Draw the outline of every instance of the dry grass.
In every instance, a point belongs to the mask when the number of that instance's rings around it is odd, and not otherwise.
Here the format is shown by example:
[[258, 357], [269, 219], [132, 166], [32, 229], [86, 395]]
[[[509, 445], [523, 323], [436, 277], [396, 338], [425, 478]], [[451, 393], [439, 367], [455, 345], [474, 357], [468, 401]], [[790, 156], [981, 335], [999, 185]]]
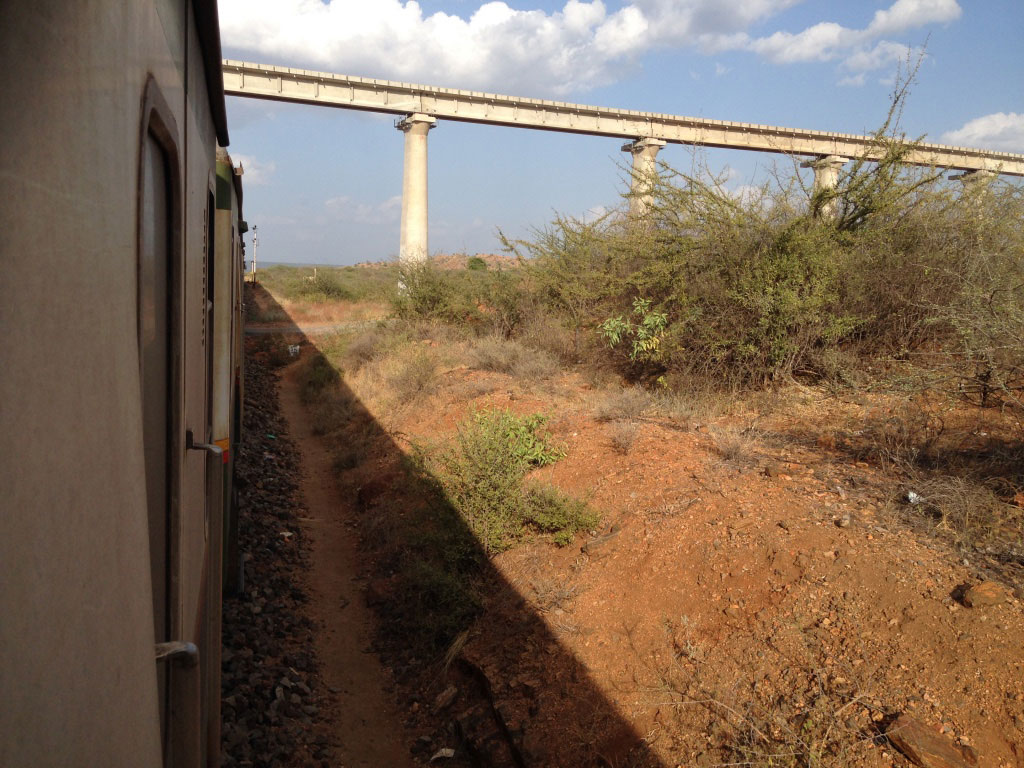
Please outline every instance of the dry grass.
[[385, 340], [383, 334], [378, 330], [374, 329], [361, 332], [350, 340], [345, 353], [346, 368], [354, 372], [359, 370], [381, 352]]
[[728, 425], [709, 429], [709, 434], [712, 440], [714, 451], [724, 460], [731, 463], [741, 465], [748, 464], [756, 460], [759, 434], [751, 427], [744, 428]]
[[1024, 509], [1006, 501], [990, 486], [971, 479], [949, 476], [926, 477], [919, 474], [908, 482], [907, 488], [917, 494], [914, 505], [901, 500], [900, 505], [904, 512], [914, 518], [927, 521], [936, 533], [962, 550], [979, 550], [1009, 561], [1024, 561]]
[[594, 407], [594, 418], [599, 422], [608, 422], [618, 420], [636, 420], [642, 417], [653, 404], [653, 398], [648, 392], [639, 387], [626, 388], [606, 394], [598, 400]]
[[633, 420], [619, 420], [611, 424], [608, 429], [608, 432], [612, 446], [619, 453], [626, 456], [632, 448], [638, 436], [640, 424]]
[[314, 433], [320, 435], [330, 434], [346, 424], [353, 415], [355, 408], [352, 398], [337, 391], [319, 393], [312, 402], [307, 403], [310, 411]]
[[476, 369], [493, 371], [510, 375], [517, 379], [528, 381], [544, 380], [553, 376], [559, 371], [558, 361], [545, 352], [525, 346], [516, 341], [493, 335], [474, 341], [468, 352], [469, 365]]
[[868, 416], [862, 433], [863, 437], [860, 457], [876, 463], [887, 469], [900, 470], [914, 466], [930, 452], [946, 428], [940, 414], [936, 409], [914, 402], [905, 402], [881, 414]]
[[368, 454], [369, 450], [369, 446], [366, 441], [355, 440], [336, 445], [332, 455], [332, 466], [336, 472], [341, 472], [356, 468], [362, 463]]
[[870, 670], [845, 665], [829, 670], [822, 668], [817, 651], [805, 637], [807, 655], [794, 648], [794, 655], [785, 657], [788, 665], [785, 675], [777, 679], [739, 680], [713, 662], [717, 649], [701, 637], [685, 615], [678, 618], [662, 617], [662, 625], [672, 652], [672, 660], [651, 665], [655, 683], [649, 690], [659, 708], [672, 712], [677, 726], [706, 732], [711, 760], [693, 764], [751, 766], [762, 768], [817, 768], [861, 765], [883, 739], [880, 723], [885, 713], [876, 707], [878, 697], [877, 682]]
[[287, 311], [278, 306], [262, 307], [253, 301], [246, 304], [246, 322], [259, 324], [282, 323], [290, 322], [291, 318]]
[[528, 319], [519, 330], [518, 339], [526, 346], [542, 352], [566, 365], [570, 365], [579, 362], [580, 355], [579, 348], [579, 339], [568, 329], [555, 318], [542, 314], [535, 314]]
[[429, 395], [436, 389], [438, 374], [438, 360], [429, 350], [415, 347], [399, 351], [388, 361], [393, 364], [387, 378], [388, 385], [396, 397], [404, 403]]

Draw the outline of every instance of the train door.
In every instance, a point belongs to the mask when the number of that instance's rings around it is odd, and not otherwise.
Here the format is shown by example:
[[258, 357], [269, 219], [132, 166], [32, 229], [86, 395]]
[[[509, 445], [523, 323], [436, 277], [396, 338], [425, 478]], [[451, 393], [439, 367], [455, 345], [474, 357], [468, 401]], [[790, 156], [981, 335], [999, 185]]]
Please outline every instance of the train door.
[[[170, 159], [163, 143], [153, 130], [146, 130], [141, 153], [139, 272], [139, 335], [145, 468], [147, 493], [155, 645], [172, 640], [174, 574], [172, 569], [175, 520], [172, 488], [174, 481], [172, 448], [175, 434], [174, 413], [178, 397], [174, 367], [175, 320], [177, 312], [174, 284], [174, 202]], [[158, 687], [163, 753], [167, 754], [168, 730], [167, 715], [170, 691], [170, 666], [162, 663], [158, 668]]]
[[173, 765], [183, 725], [174, 721], [183, 682], [189, 684], [197, 655], [194, 645], [180, 641], [181, 619], [178, 608], [180, 584], [180, 493], [182, 441], [182, 249], [183, 239], [180, 159], [175, 121], [153, 78], [146, 85], [139, 146], [137, 310], [143, 443], [150, 552], [156, 676], [163, 765]]

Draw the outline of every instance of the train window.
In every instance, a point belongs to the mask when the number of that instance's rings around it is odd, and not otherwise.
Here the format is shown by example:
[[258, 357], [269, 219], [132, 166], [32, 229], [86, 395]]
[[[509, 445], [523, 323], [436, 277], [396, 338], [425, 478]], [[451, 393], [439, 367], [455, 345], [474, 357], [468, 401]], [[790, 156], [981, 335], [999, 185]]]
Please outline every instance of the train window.
[[170, 188], [167, 156], [156, 137], [147, 131], [142, 150], [140, 214], [139, 293], [139, 333], [144, 447], [150, 540], [155, 642], [170, 640], [169, 566], [171, 535], [169, 456], [171, 380], [172, 366], [170, 343], [172, 323], [171, 273]]
[[215, 221], [216, 201], [214, 193], [210, 190], [207, 201], [207, 230], [205, 260], [206, 264], [206, 334], [207, 376], [206, 387], [208, 442], [213, 440], [212, 428], [213, 418], [214, 378], [214, 352], [215, 342], [214, 323], [215, 317], [214, 306], [217, 299], [215, 292], [216, 281], [215, 262]]
[[[180, 182], [173, 116], [151, 78], [146, 88], [140, 137], [138, 205], [138, 331], [143, 439], [155, 643], [175, 639], [177, 617], [174, 613], [176, 572], [174, 565], [177, 554], [177, 492], [179, 437], [180, 354], [178, 343], [181, 310], [179, 253], [181, 246]], [[162, 740], [166, 754], [168, 734], [167, 718], [170, 683], [168, 664], [158, 666], [158, 692]]]

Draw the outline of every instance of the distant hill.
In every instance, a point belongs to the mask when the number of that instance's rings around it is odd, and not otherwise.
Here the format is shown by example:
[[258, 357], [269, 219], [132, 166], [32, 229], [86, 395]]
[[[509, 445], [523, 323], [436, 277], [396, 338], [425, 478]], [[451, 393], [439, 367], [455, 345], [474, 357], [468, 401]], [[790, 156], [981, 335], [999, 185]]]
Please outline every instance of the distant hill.
[[455, 253], [451, 254], [436, 254], [431, 258], [434, 265], [442, 269], [465, 269], [470, 258], [481, 258], [487, 265], [489, 269], [508, 269], [518, 267], [518, 262], [515, 257], [504, 255], [488, 253], [489, 254], [479, 253], [473, 255]]

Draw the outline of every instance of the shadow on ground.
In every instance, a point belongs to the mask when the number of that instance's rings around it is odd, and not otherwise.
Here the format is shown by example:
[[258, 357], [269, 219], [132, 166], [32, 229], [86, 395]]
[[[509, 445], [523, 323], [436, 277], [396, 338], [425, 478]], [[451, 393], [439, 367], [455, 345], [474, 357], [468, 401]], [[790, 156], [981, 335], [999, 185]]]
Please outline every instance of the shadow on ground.
[[[656, 768], [662, 765], [633, 726], [607, 699], [581, 663], [563, 645], [544, 617], [498, 572], [456, 510], [446, 503], [435, 479], [407, 455], [319, 352], [316, 340], [293, 332], [283, 336], [265, 336], [258, 339], [269, 358], [283, 365], [289, 361], [288, 344], [301, 344], [306, 386], [304, 397], [311, 407], [331, 409], [324, 436], [333, 452], [340, 489], [347, 492], [347, 509], [341, 510], [359, 539], [366, 576], [366, 599], [378, 618], [378, 636], [374, 648], [394, 674], [401, 708], [407, 711], [407, 738], [411, 751], [426, 764], [440, 746], [456, 739], [461, 748], [444, 764], [483, 766], [640, 766]], [[246, 288], [258, 292], [261, 306], [277, 303], [260, 286]]]

